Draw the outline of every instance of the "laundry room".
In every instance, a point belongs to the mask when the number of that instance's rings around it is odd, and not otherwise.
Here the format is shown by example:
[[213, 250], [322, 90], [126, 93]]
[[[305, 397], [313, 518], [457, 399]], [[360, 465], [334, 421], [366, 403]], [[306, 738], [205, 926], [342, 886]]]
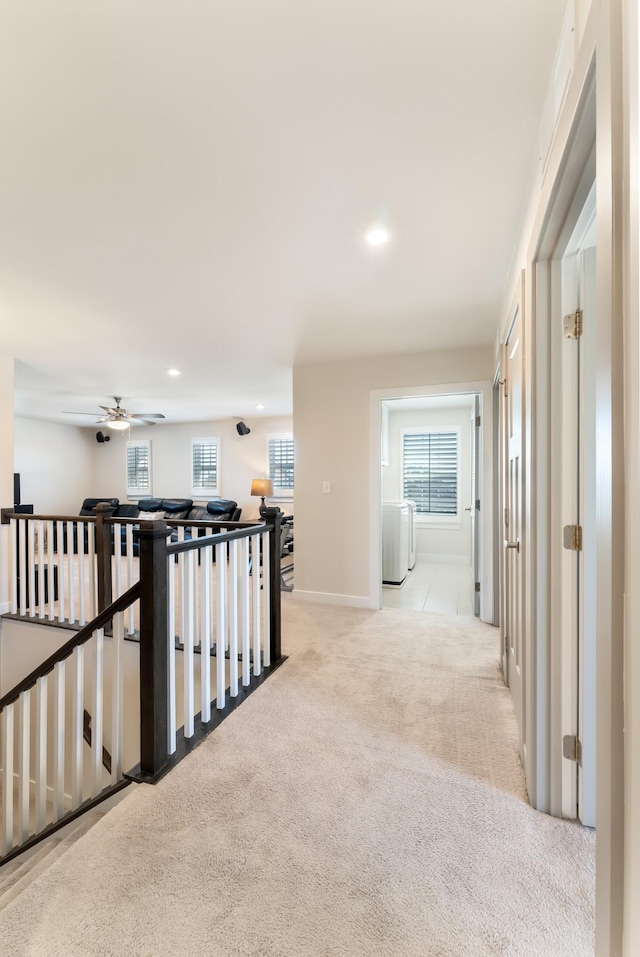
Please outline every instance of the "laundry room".
[[407, 588], [410, 582], [418, 583], [427, 577], [433, 580], [440, 566], [461, 566], [444, 570], [446, 580], [460, 579], [465, 608], [469, 598], [475, 496], [473, 492], [475, 460], [472, 444], [476, 411], [476, 394], [416, 397], [386, 400], [382, 407], [382, 534], [383, 582], [388, 589]]

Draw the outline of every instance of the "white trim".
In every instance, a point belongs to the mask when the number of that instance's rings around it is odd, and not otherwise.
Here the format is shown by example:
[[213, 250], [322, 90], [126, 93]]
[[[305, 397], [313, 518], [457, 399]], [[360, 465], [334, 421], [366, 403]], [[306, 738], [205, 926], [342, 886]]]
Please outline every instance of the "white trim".
[[9, 601], [0, 603], [0, 615], [8, 614], [11, 610], [11, 603], [12, 602]]
[[291, 594], [294, 599], [300, 600], [306, 602], [315, 602], [323, 604], [378, 610], [375, 600], [369, 597], [317, 592], [311, 591], [302, 591], [296, 588]]

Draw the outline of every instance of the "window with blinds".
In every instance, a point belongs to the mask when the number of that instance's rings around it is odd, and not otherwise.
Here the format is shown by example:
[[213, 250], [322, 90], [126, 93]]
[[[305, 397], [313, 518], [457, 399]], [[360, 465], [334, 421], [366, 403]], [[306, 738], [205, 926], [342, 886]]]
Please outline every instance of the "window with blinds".
[[127, 477], [127, 496], [147, 496], [152, 493], [151, 480], [150, 453], [150, 441], [145, 441], [127, 442], [127, 455], [126, 459]]
[[458, 431], [423, 431], [419, 432], [406, 432], [403, 437], [403, 498], [415, 501], [417, 514], [452, 516], [458, 515]]
[[289, 496], [293, 494], [294, 486], [294, 441], [292, 435], [274, 435], [268, 437], [268, 457], [269, 477], [273, 483], [274, 496]]
[[192, 439], [192, 494], [198, 497], [219, 494], [219, 439], [214, 437]]

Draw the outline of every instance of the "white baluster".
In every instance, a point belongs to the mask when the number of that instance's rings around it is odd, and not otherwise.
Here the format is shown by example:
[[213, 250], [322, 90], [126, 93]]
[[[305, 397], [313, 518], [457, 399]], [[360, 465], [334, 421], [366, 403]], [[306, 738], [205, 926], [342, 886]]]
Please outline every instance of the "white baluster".
[[102, 791], [102, 762], [103, 736], [103, 668], [104, 638], [104, 629], [98, 629], [95, 634], [95, 649], [94, 670], [92, 678], [92, 734], [91, 757], [92, 764], [91, 769], [91, 793], [94, 798]]
[[216, 655], [216, 706], [219, 711], [225, 707], [226, 667], [226, 660], [225, 655], [227, 627], [226, 588], [227, 569], [226, 560], [226, 542], [215, 546], [216, 557], [217, 601]]
[[85, 583], [86, 571], [86, 566], [84, 548], [86, 525], [84, 522], [76, 522], [77, 532], [77, 540], [79, 576], [79, 588], [80, 602], [79, 621], [81, 625], [85, 625], [87, 620], [86, 607], [86, 587]]
[[261, 603], [260, 599], [261, 585], [261, 552], [260, 548], [261, 542], [261, 535], [253, 535], [252, 540], [253, 569], [252, 582], [252, 618], [253, 640], [253, 674], [258, 676], [261, 672], [260, 649], [261, 643]]
[[[40, 584], [40, 588], [45, 595], [44, 599], [48, 607], [48, 620], [53, 621], [55, 616], [54, 599], [55, 590], [54, 589], [54, 521], [47, 521], [46, 526], [46, 567], [44, 576]], [[47, 587], [45, 590], [45, 582], [47, 582]]]
[[262, 576], [263, 586], [262, 590], [263, 606], [263, 627], [262, 632], [263, 638], [262, 642], [263, 650], [263, 665], [266, 667], [270, 665], [270, 537], [275, 532], [271, 532], [262, 536], [263, 552], [263, 567]]
[[89, 608], [91, 619], [95, 617], [97, 613], [97, 568], [95, 546], [95, 523], [87, 522], [88, 553], [89, 585]]
[[18, 842], [23, 843], [27, 838], [29, 833], [30, 771], [30, 690], [20, 693], [19, 702], [18, 755]]
[[[134, 551], [133, 528], [133, 524], [126, 524], [125, 528], [126, 548], [127, 580], [127, 586], [130, 587], [134, 584]], [[127, 611], [128, 620], [127, 631], [128, 635], [133, 635], [135, 632], [134, 604], [130, 605]]]
[[[29, 595], [28, 610], [30, 617], [36, 617], [36, 590], [35, 586], [36, 570], [35, 541], [35, 522], [29, 521], [27, 525], [28, 551], [28, 569]], [[40, 580], [40, 590], [43, 587], [42, 580]]]
[[[45, 578], [45, 567], [46, 551], [45, 547], [46, 533], [46, 525], [42, 520], [38, 520], [36, 530], [38, 546], [37, 550], [38, 556], [38, 580], [39, 584], [38, 595], [38, 617], [44, 620], [46, 613], [45, 590], [43, 586]], [[35, 606], [35, 595], [34, 597], [34, 608]]]
[[176, 690], [176, 640], [175, 617], [175, 595], [176, 577], [174, 555], [168, 555], [167, 560], [168, 594], [168, 733], [167, 751], [170, 755], [176, 752], [177, 713]]
[[75, 599], [76, 586], [75, 579], [77, 564], [75, 560], [73, 546], [73, 542], [74, 522], [68, 521], [66, 525], [67, 531], [67, 547], [68, 569], [69, 593], [69, 623], [74, 624], [76, 620]]
[[47, 680], [46, 676], [37, 679], [35, 691], [36, 697], [36, 728], [35, 751], [35, 801], [36, 833], [42, 830], [46, 823], [46, 796], [47, 774]]
[[13, 846], [14, 819], [13, 815], [14, 805], [14, 707], [13, 703], [6, 706], [2, 711], [3, 723], [3, 760], [2, 819], [1, 849], [3, 854]]
[[231, 697], [236, 697], [238, 693], [238, 636], [239, 632], [238, 611], [238, 567], [239, 543], [237, 539], [230, 542], [230, 565], [229, 569], [230, 579], [229, 624], [229, 660], [230, 680], [229, 691]]
[[[241, 620], [242, 666], [242, 684], [246, 687], [250, 682], [250, 577], [249, 573], [250, 559], [250, 539], [247, 537], [242, 539], [242, 547], [241, 558], [242, 570], [240, 586]], [[254, 569], [253, 574], [257, 574]]]
[[66, 717], [65, 712], [65, 674], [66, 660], [55, 663], [53, 674], [54, 701], [53, 722], [53, 763], [52, 774], [53, 796], [53, 822], [58, 821], [64, 812], [65, 740]]
[[18, 529], [16, 519], [10, 519], [10, 526], [11, 548], [10, 554], [11, 582], [11, 613], [16, 614], [18, 609], [17, 590], [18, 569], [17, 564], [17, 553]]
[[112, 658], [112, 722], [111, 733], [112, 749], [111, 772], [111, 784], [117, 784], [122, 777], [123, 722], [123, 670], [122, 665], [124, 641], [124, 612], [119, 612], [113, 620]]
[[74, 675], [71, 742], [72, 748], [71, 764], [72, 770], [72, 786], [71, 791], [72, 807], [76, 809], [82, 801], [83, 793], [83, 745], [84, 741], [83, 734], [84, 668], [84, 644], [75, 648], [73, 653], [74, 667]]
[[195, 586], [194, 565], [195, 553], [191, 551], [185, 553], [183, 602], [184, 614], [184, 631], [181, 635], [184, 649], [183, 655], [184, 679], [184, 732], [185, 738], [193, 737], [194, 731], [194, 634], [193, 608], [195, 601]]
[[[59, 602], [58, 609], [58, 618], [62, 623], [65, 619], [66, 615], [65, 599], [66, 595], [64, 555], [63, 524], [62, 520], [57, 522], [57, 537], [58, 547], [57, 554], [58, 576], [58, 598]], [[49, 584], [49, 588], [54, 588], [54, 579], [50, 579]]]
[[211, 600], [212, 546], [207, 546], [199, 553], [201, 558], [200, 573], [200, 601], [201, 611], [200, 618], [201, 674], [201, 720], [206, 723], [211, 719], [211, 659], [210, 652], [212, 639], [211, 614]]
[[27, 523], [25, 519], [19, 519], [18, 524], [19, 562], [20, 596], [20, 614], [24, 617], [26, 614], [27, 569], [27, 544], [26, 527]]
[[122, 531], [121, 533], [122, 525], [116, 522], [113, 527], [114, 553], [115, 575], [115, 593], [114, 598], [120, 597], [123, 593], [122, 582]]

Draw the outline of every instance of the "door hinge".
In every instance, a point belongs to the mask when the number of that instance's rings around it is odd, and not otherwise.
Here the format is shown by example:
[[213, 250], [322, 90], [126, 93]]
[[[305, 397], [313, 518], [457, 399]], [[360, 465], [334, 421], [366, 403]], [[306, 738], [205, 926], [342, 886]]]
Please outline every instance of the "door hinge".
[[475, 502], [475, 508], [478, 512], [480, 509], [480, 499], [476, 499]]
[[582, 537], [582, 527], [579, 525], [568, 525], [563, 528], [563, 547], [568, 550], [581, 551], [583, 546]]
[[576, 762], [582, 767], [582, 747], [581, 742], [577, 735], [565, 735], [563, 738], [563, 757], [569, 760]]
[[508, 527], [510, 523], [510, 512], [508, 507], [504, 507], [504, 523], [506, 527]]
[[581, 337], [583, 333], [583, 313], [581, 309], [577, 309], [575, 312], [565, 315], [563, 319], [563, 328], [565, 338], [573, 339], [577, 339]]
[[481, 425], [481, 417], [479, 414], [477, 417], [476, 415], [475, 423], [476, 427], [480, 427]]
[[509, 637], [507, 633], [505, 633], [504, 636], [504, 650], [505, 654], [508, 654], [509, 650]]
[[480, 592], [480, 582], [475, 582], [475, 592]]

